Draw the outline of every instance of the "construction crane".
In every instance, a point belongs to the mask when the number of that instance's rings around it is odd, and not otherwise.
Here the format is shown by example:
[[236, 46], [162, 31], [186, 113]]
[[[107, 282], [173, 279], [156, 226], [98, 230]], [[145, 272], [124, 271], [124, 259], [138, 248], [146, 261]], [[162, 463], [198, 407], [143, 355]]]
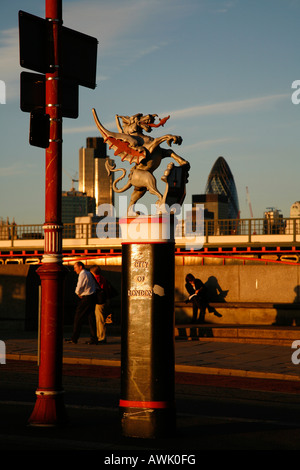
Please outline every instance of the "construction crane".
[[[253, 214], [251, 202], [249, 194], [248, 186], [246, 186], [246, 191], [247, 199], [249, 207], [251, 219], [253, 219]], [[254, 222], [253, 232], [254, 236], [256, 234], [255, 221]], [[253, 223], [252, 224], [253, 226]]]
[[252, 207], [249, 194], [248, 187], [247, 185], [246, 187], [246, 191], [247, 199], [249, 207], [250, 213], [251, 218], [253, 218], [253, 214]]
[[74, 184], [75, 182], [79, 182], [79, 180], [74, 178], [75, 177], [73, 177], [63, 168], [64, 173], [70, 178], [72, 182], [72, 186], [70, 190], [71, 191], [75, 191]]

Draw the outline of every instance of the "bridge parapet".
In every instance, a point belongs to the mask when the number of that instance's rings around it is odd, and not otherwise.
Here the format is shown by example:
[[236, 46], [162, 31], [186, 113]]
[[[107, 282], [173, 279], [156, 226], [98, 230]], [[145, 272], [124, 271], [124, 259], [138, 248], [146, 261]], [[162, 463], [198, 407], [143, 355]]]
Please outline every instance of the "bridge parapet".
[[[187, 223], [178, 224], [175, 239], [176, 250], [186, 254], [194, 254], [212, 256], [217, 255], [232, 256], [253, 254], [259, 258], [264, 255], [274, 256], [277, 261], [282, 261], [282, 257], [288, 256], [287, 262], [298, 262], [300, 251], [300, 219], [289, 218], [272, 221], [264, 219], [236, 219], [205, 220], [203, 226], [203, 248], [193, 250], [186, 238], [193, 234], [193, 224]], [[63, 233], [63, 249], [66, 256], [68, 252], [79, 253], [83, 251], [89, 255], [94, 251], [97, 255], [97, 250], [109, 250], [115, 252], [120, 252], [122, 239], [116, 222], [102, 223], [99, 231], [99, 222], [64, 224]], [[43, 225], [33, 224], [29, 225], [1, 224], [0, 231], [0, 259], [7, 257], [32, 254], [34, 256], [44, 248], [44, 232]], [[102, 239], [97, 236], [102, 233]]]

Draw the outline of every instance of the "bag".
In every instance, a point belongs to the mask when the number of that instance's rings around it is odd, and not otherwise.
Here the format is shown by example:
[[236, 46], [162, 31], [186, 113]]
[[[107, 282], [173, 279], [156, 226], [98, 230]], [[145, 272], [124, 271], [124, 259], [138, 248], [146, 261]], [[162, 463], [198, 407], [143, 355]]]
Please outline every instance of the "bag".
[[96, 304], [100, 304], [101, 305], [105, 303], [106, 301], [106, 294], [104, 290], [103, 289], [97, 288], [96, 293]]

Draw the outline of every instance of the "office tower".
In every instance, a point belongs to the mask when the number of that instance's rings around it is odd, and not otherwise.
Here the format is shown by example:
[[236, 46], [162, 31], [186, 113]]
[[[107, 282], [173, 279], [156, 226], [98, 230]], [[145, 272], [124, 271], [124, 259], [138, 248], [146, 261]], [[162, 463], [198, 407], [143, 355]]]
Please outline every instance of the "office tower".
[[282, 211], [278, 209], [273, 207], [268, 207], [264, 213], [264, 233], [267, 234], [276, 234], [285, 233], [285, 221], [283, 220], [283, 216], [281, 212]]
[[[201, 205], [204, 211], [203, 214], [204, 220], [207, 221], [205, 230], [208, 235], [227, 234], [232, 230], [231, 223], [229, 224], [227, 223], [228, 215], [228, 197], [224, 195], [214, 194], [202, 194], [198, 195], [192, 195], [192, 201], [193, 213]], [[195, 215], [192, 216], [195, 218]], [[224, 223], [221, 221], [224, 220]]]
[[207, 195], [212, 194], [216, 194], [220, 195], [227, 196], [228, 200], [228, 219], [235, 219], [239, 218], [239, 212], [240, 214], [238, 196], [233, 175], [227, 163], [223, 157], [219, 157], [214, 164], [210, 172], [206, 185], [205, 192]]
[[109, 159], [106, 153], [106, 145], [103, 140], [103, 138], [93, 138], [89, 137], [86, 141], [86, 148], [82, 147], [79, 151], [79, 191], [87, 194], [87, 196], [95, 198], [96, 211], [100, 204], [114, 204], [114, 195], [112, 187], [113, 181], [113, 173], [109, 176], [105, 167], [106, 160], [109, 160], [110, 164], [113, 164], [113, 160]]
[[214, 194], [201, 194], [199, 195], [192, 195], [192, 206], [195, 207], [199, 204], [202, 204], [204, 208], [204, 215], [205, 219], [228, 219], [228, 197], [224, 195]]
[[300, 218], [300, 201], [297, 201], [291, 206], [290, 211], [290, 217], [293, 218]]
[[300, 201], [297, 201], [291, 206], [290, 211], [290, 219], [286, 221], [287, 228], [286, 233], [290, 234], [294, 233], [299, 234], [300, 232]]
[[74, 224], [76, 222], [76, 218], [81, 217], [87, 216], [91, 213], [95, 213], [95, 202], [94, 198], [88, 196], [84, 193], [74, 190], [69, 191], [62, 191], [62, 221], [64, 225], [64, 229], [63, 234], [64, 238], [75, 238], [76, 230]]
[[84, 193], [78, 191], [72, 190], [74, 191], [62, 191], [62, 222], [65, 224], [73, 224], [76, 217], [81, 217], [86, 216], [90, 213], [95, 213], [95, 203], [94, 198], [88, 196]]

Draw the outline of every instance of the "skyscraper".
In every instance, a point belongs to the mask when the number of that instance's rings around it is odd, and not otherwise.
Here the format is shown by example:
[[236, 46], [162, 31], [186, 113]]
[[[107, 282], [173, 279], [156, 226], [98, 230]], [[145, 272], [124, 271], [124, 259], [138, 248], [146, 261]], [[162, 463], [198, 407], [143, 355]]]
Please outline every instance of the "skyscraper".
[[227, 163], [221, 155], [216, 161], [213, 166], [208, 177], [205, 190], [205, 194], [215, 194], [227, 196], [228, 200], [228, 219], [235, 219], [239, 218], [239, 204], [237, 190], [235, 184], [234, 178], [230, 169]]
[[75, 217], [81, 217], [95, 212], [95, 202], [94, 198], [88, 196], [84, 193], [78, 191], [72, 190], [74, 191], [62, 191], [62, 222], [65, 224], [73, 224], [75, 221]]
[[95, 199], [96, 211], [100, 204], [114, 204], [114, 195], [112, 187], [113, 179], [113, 173], [109, 176], [105, 167], [107, 158], [112, 166], [113, 162], [106, 154], [106, 145], [103, 140], [103, 138], [93, 138], [89, 137], [86, 141], [86, 148], [82, 147], [79, 151], [79, 191], [80, 191]]

